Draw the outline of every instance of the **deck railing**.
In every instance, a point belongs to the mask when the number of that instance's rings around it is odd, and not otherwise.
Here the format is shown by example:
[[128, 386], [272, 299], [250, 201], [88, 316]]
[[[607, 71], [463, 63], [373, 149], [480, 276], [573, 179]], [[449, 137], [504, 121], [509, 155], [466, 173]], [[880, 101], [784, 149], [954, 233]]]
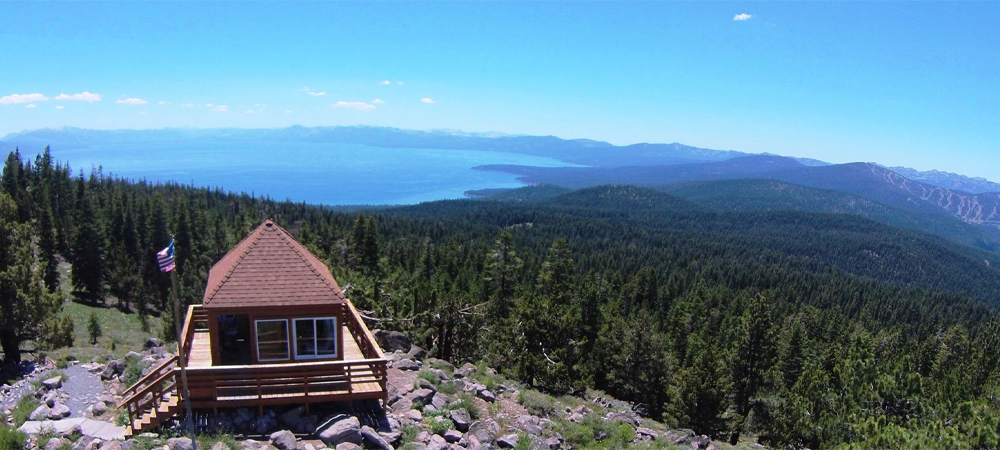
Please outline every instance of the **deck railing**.
[[358, 344], [361, 351], [365, 358], [372, 359], [384, 359], [385, 355], [379, 347], [375, 338], [370, 331], [363, 323], [360, 315], [351, 302], [346, 302], [347, 312], [346, 325], [352, 336]]
[[364, 398], [384, 400], [385, 386], [387, 374], [385, 359], [365, 359], [365, 360], [230, 366], [188, 368], [187, 373], [190, 399], [194, 407], [213, 407], [229, 405], [258, 405], [286, 403], [291, 399], [307, 404], [313, 401], [351, 400]]
[[186, 356], [190, 355], [192, 345], [194, 338], [194, 334], [196, 330], [208, 327], [208, 316], [207, 312], [201, 304], [196, 305], [189, 305], [181, 335], [178, 337], [179, 341], [179, 346], [182, 350], [182, 354]]

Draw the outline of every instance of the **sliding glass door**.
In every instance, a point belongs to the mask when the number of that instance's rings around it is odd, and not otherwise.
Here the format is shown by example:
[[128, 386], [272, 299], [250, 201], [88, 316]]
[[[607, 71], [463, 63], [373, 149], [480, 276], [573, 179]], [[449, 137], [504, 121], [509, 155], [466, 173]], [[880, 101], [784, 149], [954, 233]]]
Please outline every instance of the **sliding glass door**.
[[333, 358], [338, 357], [337, 339], [339, 330], [335, 316], [334, 317], [312, 318], [295, 319], [293, 323], [295, 340], [295, 359], [299, 360]]

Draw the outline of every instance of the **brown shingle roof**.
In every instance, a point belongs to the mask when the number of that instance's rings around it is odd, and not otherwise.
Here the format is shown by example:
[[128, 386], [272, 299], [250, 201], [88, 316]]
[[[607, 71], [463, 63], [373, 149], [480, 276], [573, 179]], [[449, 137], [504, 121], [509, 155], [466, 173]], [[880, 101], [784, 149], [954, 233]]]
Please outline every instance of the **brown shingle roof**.
[[327, 267], [317, 258], [291, 237], [287, 231], [268, 219], [245, 238], [211, 269], [203, 301], [205, 308], [260, 307], [298, 305], [317, 305], [346, 302], [346, 298]]

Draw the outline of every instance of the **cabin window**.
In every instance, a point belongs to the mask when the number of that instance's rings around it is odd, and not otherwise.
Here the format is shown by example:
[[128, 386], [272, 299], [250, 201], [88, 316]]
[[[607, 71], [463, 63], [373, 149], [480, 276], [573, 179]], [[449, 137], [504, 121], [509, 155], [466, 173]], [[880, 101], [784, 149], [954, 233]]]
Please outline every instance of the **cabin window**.
[[266, 361], [285, 360], [289, 359], [289, 350], [288, 327], [287, 321], [283, 319], [275, 320], [259, 320], [255, 321], [258, 356], [258, 361]]
[[295, 319], [293, 324], [295, 339], [295, 353], [296, 359], [316, 359], [337, 357], [337, 339], [338, 331], [336, 318], [332, 317]]

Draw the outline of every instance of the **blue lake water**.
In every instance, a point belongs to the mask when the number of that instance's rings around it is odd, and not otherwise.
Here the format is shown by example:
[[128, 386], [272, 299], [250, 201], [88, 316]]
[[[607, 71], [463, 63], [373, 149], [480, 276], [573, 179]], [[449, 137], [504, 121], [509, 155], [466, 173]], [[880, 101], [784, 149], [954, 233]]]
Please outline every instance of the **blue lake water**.
[[273, 142], [213, 143], [181, 143], [106, 145], [57, 150], [51, 150], [55, 159], [70, 163], [75, 174], [81, 167], [87, 173], [91, 167], [103, 167], [104, 173], [128, 178], [162, 182], [171, 181], [203, 187], [220, 187], [228, 191], [269, 195], [272, 199], [332, 205], [352, 205], [411, 204], [435, 200], [461, 198], [466, 190], [492, 188], [510, 188], [522, 186], [513, 175], [472, 169], [483, 164], [511, 164], [550, 167], [571, 165], [551, 158], [486, 151], [431, 149], [389, 148], [344, 144], [322, 144]]

